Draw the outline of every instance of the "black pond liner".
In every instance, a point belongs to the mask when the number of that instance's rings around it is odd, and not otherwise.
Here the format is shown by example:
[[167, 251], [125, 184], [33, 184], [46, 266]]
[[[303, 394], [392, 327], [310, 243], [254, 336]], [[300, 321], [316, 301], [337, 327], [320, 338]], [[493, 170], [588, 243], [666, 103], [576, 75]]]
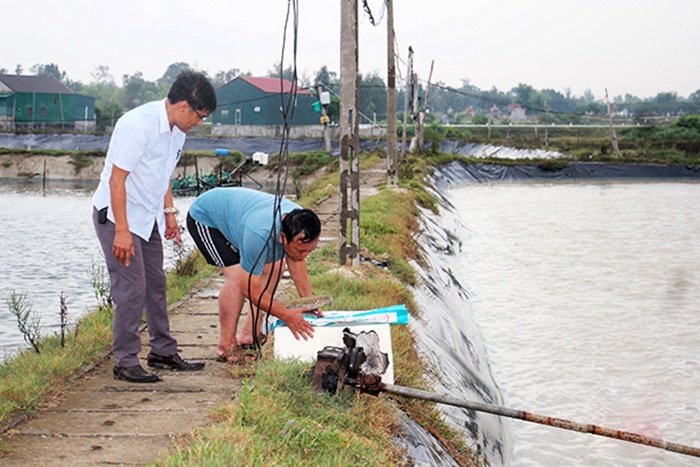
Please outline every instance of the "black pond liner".
[[478, 182], [537, 180], [593, 180], [597, 179], [614, 180], [625, 180], [700, 179], [700, 167], [694, 167], [679, 165], [616, 163], [573, 162], [562, 168], [555, 169], [532, 165], [516, 165], [510, 166], [495, 164], [469, 164], [459, 161], [455, 161], [440, 167], [440, 176], [433, 181], [436, 188], [441, 191], [457, 184]]

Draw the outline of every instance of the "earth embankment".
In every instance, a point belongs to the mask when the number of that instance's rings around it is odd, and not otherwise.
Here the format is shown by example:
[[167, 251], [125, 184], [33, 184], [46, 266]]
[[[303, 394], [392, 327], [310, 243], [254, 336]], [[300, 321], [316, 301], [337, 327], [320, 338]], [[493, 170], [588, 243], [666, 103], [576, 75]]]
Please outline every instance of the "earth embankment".
[[[36, 415], [6, 431], [0, 440], [7, 454], [0, 458], [0, 464], [10, 466], [42, 465], [61, 466], [92, 465], [147, 465], [172, 453], [176, 446], [201, 427], [211, 423], [210, 414], [216, 405], [237, 398], [243, 379], [255, 374], [231, 373], [229, 364], [216, 361], [216, 348], [219, 336], [218, 297], [224, 277], [216, 275], [194, 288], [187, 297], [170, 307], [170, 327], [184, 359], [206, 362], [205, 369], [199, 372], [181, 373], [155, 369], [163, 381], [153, 384], [132, 384], [115, 380], [112, 375], [113, 358], [111, 354], [52, 401]], [[338, 235], [338, 197], [334, 194], [311, 207], [319, 215], [323, 228], [321, 243], [335, 243]], [[375, 194], [386, 175], [381, 166], [365, 171], [362, 180], [362, 198]], [[139, 357], [145, 369], [148, 350], [148, 332], [142, 333], [142, 350]], [[293, 289], [290, 278], [283, 277], [278, 293]], [[249, 309], [245, 306], [239, 324], [239, 330], [244, 322]], [[262, 355], [272, 352], [266, 345]]]

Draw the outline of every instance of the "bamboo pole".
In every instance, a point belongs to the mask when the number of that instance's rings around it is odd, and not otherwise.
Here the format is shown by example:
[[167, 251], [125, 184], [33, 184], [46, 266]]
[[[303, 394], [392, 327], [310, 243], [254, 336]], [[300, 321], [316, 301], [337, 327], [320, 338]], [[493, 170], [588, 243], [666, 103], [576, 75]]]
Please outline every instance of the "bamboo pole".
[[433, 70], [434, 65], [434, 61], [435, 60], [431, 61], [431, 66], [426, 88], [425, 95], [425, 99], [423, 107], [419, 112], [416, 128], [416, 135], [417, 149], [422, 150], [424, 143], [425, 125], [426, 115], [429, 110], [429, 100], [430, 86]]
[[621, 430], [617, 430], [589, 424], [582, 424], [571, 421], [493, 405], [465, 400], [411, 388], [386, 384], [382, 384], [380, 389], [392, 394], [445, 404], [517, 419], [564, 429], [597, 435], [650, 446], [695, 457], [700, 457], [700, 448], [667, 441]]

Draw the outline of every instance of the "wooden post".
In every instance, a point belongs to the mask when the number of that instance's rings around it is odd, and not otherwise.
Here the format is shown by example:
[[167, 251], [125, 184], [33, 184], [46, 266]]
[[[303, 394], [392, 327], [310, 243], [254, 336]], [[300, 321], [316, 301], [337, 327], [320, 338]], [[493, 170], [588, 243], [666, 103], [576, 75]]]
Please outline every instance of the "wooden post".
[[[355, 268], [360, 266], [359, 251], [359, 147], [358, 74], [359, 63], [358, 56], [358, 0], [341, 0], [341, 81], [340, 104], [340, 185], [339, 189], [340, 211], [339, 246], [339, 260], [341, 265], [345, 265], [348, 257], [352, 260], [352, 264]], [[348, 220], [351, 224], [351, 244], [347, 245]], [[348, 196], [348, 187], [350, 187], [350, 196]]]
[[[328, 125], [329, 121], [328, 118], [326, 105], [321, 104], [321, 109], [323, 128], [323, 132], [326, 152], [331, 152], [332, 150], [330, 132]], [[323, 90], [323, 85], [318, 83], [317, 88], [319, 103], [320, 103]]]
[[619, 148], [615, 130], [614, 129], [612, 121], [611, 109], [608, 97], [608, 91], [606, 87], [605, 91], [605, 95], [609, 125], [611, 136], [613, 148], [616, 153], [619, 152]]
[[195, 174], [196, 186], [196, 190], [198, 196], [201, 192], [200, 177], [198, 169], [197, 157], [195, 154], [194, 161]]
[[401, 154], [402, 160], [405, 160], [406, 150], [407, 123], [409, 110], [408, 108], [409, 102], [410, 84], [412, 76], [412, 68], [413, 52], [412, 47], [409, 46], [408, 60], [407, 69], [405, 89], [404, 110], [403, 118], [402, 141], [402, 152]]
[[387, 185], [395, 185], [398, 183], [397, 176], [397, 127], [396, 104], [396, 80], [395, 57], [395, 51], [394, 47], [395, 39], [393, 11], [393, 0], [386, 0], [387, 10], [387, 81], [388, 85], [387, 106]]

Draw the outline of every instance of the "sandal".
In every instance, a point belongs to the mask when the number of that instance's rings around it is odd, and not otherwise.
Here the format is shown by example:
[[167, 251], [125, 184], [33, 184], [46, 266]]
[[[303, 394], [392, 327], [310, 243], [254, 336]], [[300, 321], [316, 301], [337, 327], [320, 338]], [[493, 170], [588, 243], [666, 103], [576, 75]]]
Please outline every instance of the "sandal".
[[[266, 343], [267, 339], [267, 335], [262, 333], [257, 335], [257, 341], [260, 347], [261, 347]], [[240, 346], [241, 347], [246, 350], [256, 350], [256, 348], [255, 343], [241, 343]]]
[[244, 365], [252, 363], [257, 359], [257, 355], [244, 348], [240, 344], [235, 346], [231, 347], [228, 351], [223, 354], [216, 356], [216, 361], [225, 363], [229, 363], [239, 365]]

